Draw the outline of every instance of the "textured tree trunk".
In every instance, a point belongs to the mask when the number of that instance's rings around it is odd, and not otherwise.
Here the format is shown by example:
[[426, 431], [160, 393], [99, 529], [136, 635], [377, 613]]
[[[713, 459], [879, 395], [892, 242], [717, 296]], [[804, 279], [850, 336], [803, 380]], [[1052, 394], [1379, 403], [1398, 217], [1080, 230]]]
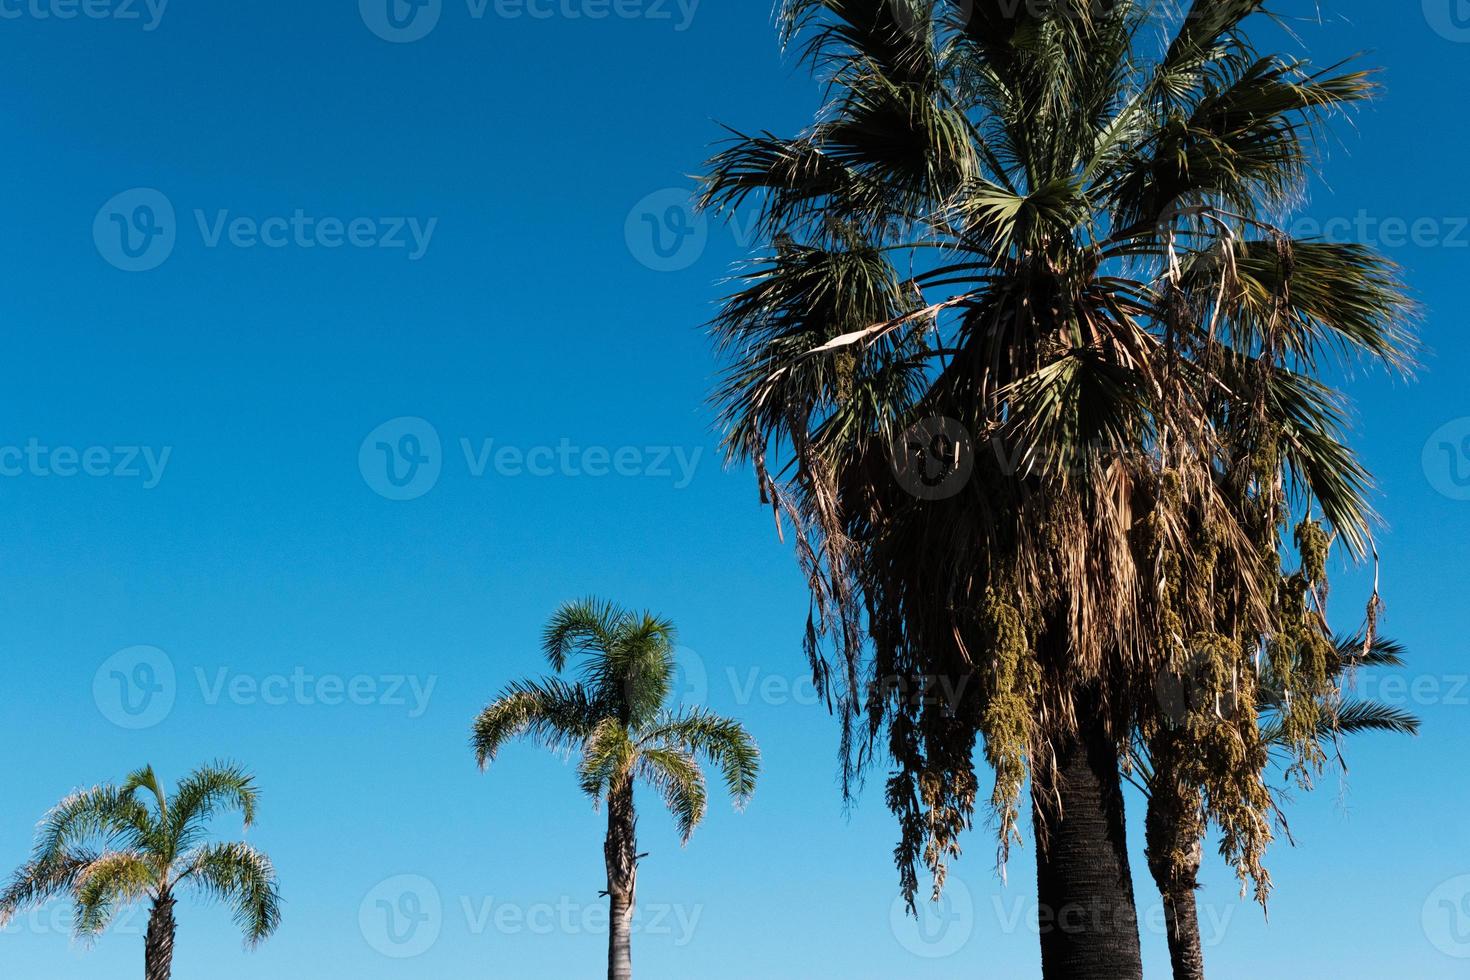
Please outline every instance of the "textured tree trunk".
[[607, 873], [607, 890], [611, 906], [609, 937], [608, 980], [632, 980], [631, 950], [631, 927], [635, 904], [637, 862], [636, 843], [636, 815], [634, 810], [632, 780], [610, 792], [608, 803], [608, 830], [604, 848]]
[[1136, 909], [1126, 845], [1123, 798], [1116, 749], [1105, 735], [1096, 706], [1084, 703], [1078, 709], [1081, 734], [1058, 747], [1055, 773], [1043, 772], [1034, 787], [1038, 870], [1039, 919], [1044, 980], [1141, 980], [1142, 968]]
[[166, 894], [154, 899], [145, 939], [145, 980], [170, 980], [176, 927], [173, 911], [176, 901]]
[[1204, 980], [1204, 969], [1196, 897], [1202, 854], [1203, 825], [1199, 815], [1199, 791], [1184, 789], [1175, 777], [1168, 750], [1161, 745], [1155, 755], [1155, 776], [1146, 817], [1147, 857], [1151, 873], [1160, 893], [1164, 906], [1168, 943], [1174, 980]]

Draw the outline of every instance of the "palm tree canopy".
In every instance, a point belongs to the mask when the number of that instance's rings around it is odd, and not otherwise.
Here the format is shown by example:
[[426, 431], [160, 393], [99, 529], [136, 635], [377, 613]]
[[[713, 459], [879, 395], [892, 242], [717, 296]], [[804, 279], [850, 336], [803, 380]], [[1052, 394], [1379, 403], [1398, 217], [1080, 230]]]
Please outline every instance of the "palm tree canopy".
[[593, 598], [562, 606], [547, 625], [542, 650], [554, 671], [578, 670], [577, 681], [553, 677], [513, 682], [475, 719], [471, 739], [481, 769], [488, 767], [506, 742], [525, 737], [556, 752], [580, 754], [578, 773], [581, 788], [597, 803], [636, 779], [653, 787], [677, 820], [682, 842], [687, 842], [707, 810], [707, 795], [701, 760], [713, 764], [737, 807], [744, 807], [753, 794], [759, 769], [759, 752], [752, 736], [739, 723], [700, 708], [667, 711], [676, 669], [676, 633], [672, 624], [649, 613], [635, 613]]
[[120, 909], [141, 900], [167, 898], [182, 887], [228, 905], [249, 946], [257, 945], [275, 931], [280, 921], [280, 898], [274, 868], [267, 856], [243, 843], [209, 843], [208, 830], [213, 816], [238, 810], [247, 829], [255, 822], [259, 793], [252, 776], [236, 765], [219, 763], [198, 769], [182, 780], [170, 798], [150, 766], [131, 773], [120, 786], [104, 785], [71, 794], [42, 820], [31, 860], [19, 869], [0, 895], [0, 925], [22, 910], [66, 893], [74, 899], [74, 931], [83, 938], [93, 938], [104, 931]]
[[[896, 859], [911, 899], [920, 862], [941, 879], [976, 806], [976, 741], [993, 769], [1004, 860], [1028, 766], [1045, 766], [1054, 736], [1074, 729], [1079, 691], [1093, 691], [1120, 752], [1136, 728], [1161, 725], [1154, 685], [1161, 672], [1206, 659], [1239, 698], [1229, 731], [1202, 749], [1230, 859], [1259, 885], [1270, 822], [1253, 688], [1263, 644], [1304, 712], [1292, 725], [1294, 751], [1308, 764], [1320, 755], [1312, 706], [1326, 693], [1325, 551], [1336, 543], [1356, 557], [1370, 548], [1370, 477], [1341, 438], [1345, 404], [1318, 374], [1344, 357], [1405, 371], [1412, 365], [1411, 309], [1390, 262], [1366, 246], [1296, 239], [1284, 228], [1313, 164], [1312, 140], [1332, 114], [1373, 94], [1369, 73], [1257, 52], [1243, 26], [1266, 0], [1194, 0], [1180, 9], [1141, 0], [1061, 0], [1046, 5], [979, 0], [785, 0], [783, 31], [822, 76], [828, 96], [812, 127], [794, 137], [737, 134], [710, 162], [702, 203], [716, 211], [755, 207], [767, 247], [742, 274], [713, 328], [728, 369], [716, 394], [732, 459], [754, 463], [763, 496], [793, 528], [814, 601], [805, 643], [816, 677], [842, 708], [848, 781], [883, 752], [895, 762], [886, 795], [903, 828]], [[908, 697], [934, 676], [952, 680], [956, 699]], [[1294, 527], [1300, 570], [1283, 571]]]

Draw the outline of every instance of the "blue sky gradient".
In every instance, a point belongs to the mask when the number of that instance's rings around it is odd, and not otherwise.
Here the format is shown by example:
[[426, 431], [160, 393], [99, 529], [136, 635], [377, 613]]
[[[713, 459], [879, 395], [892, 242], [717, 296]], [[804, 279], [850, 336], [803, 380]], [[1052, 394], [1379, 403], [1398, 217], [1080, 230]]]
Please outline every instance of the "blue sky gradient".
[[[571, 768], [533, 748], [513, 748], [482, 776], [466, 743], [471, 718], [510, 679], [541, 672], [539, 628], [560, 601], [596, 593], [673, 617], [687, 652], [686, 696], [743, 719], [762, 743], [766, 771], [747, 813], [719, 804], [684, 851], [668, 817], [644, 799], [637, 967], [647, 977], [1037, 977], [1032, 852], [1018, 851], [1002, 885], [984, 827], [953, 874], [953, 900], [917, 927], [895, 918], [894, 828], [876, 785], [845, 815], [837, 786], [836, 725], [814, 701], [798, 643], [807, 608], [800, 575], [746, 474], [722, 468], [705, 396], [716, 368], [702, 327], [750, 239], [739, 228], [705, 225], [679, 208], [722, 123], [789, 134], [811, 120], [819, 89], [778, 47], [765, 0], [445, 0], [396, 25], [373, 3], [0, 0], [5, 288], [0, 295], [0, 556], [3, 560], [0, 727], [9, 748], [0, 807], [0, 864], [20, 865], [39, 817], [64, 794], [151, 762], [168, 781], [217, 756], [251, 766], [265, 792], [260, 823], [248, 837], [275, 858], [288, 904], [279, 935], [247, 954], [223, 909], [181, 905], [177, 977], [596, 977], [606, 961], [600, 818], [578, 793]], [[1360, 407], [1353, 436], [1380, 483], [1386, 628], [1411, 654], [1401, 687], [1365, 675], [1363, 685], [1424, 717], [1420, 739], [1369, 736], [1351, 744], [1347, 779], [1332, 775], [1289, 811], [1298, 846], [1270, 854], [1277, 887], [1268, 923], [1213, 856], [1206, 863], [1201, 925], [1215, 975], [1454, 978], [1470, 971], [1470, 877], [1463, 753], [1470, 731], [1465, 574], [1470, 528], [1470, 350], [1463, 319], [1470, 227], [1464, 80], [1470, 76], [1470, 10], [1457, 0], [1340, 0], [1293, 27], [1321, 63], [1362, 51], [1384, 70], [1385, 96], [1335, 131], [1303, 212], [1337, 237], [1367, 235], [1399, 262], [1424, 307], [1425, 368], [1412, 384], [1369, 373], [1344, 379]], [[16, 921], [0, 938], [0, 975], [31, 980], [136, 975], [141, 959], [141, 913], [86, 950], [70, 941], [60, 904]], [[1157, 899], [1139, 853], [1134, 862], [1150, 975], [1168, 971]], [[1339, 627], [1355, 626], [1372, 572], [1340, 568], [1333, 595]]]

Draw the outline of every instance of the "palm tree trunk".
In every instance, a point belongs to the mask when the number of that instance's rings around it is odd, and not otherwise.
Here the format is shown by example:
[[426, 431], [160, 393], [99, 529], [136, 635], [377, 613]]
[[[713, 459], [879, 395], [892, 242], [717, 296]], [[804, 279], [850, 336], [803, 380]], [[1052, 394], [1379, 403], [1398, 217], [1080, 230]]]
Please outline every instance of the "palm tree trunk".
[[1174, 980], [1204, 980], [1204, 969], [1196, 900], [1204, 829], [1199, 814], [1199, 794], [1197, 790], [1186, 790], [1175, 776], [1169, 748], [1161, 742], [1155, 745], [1155, 777], [1152, 784], [1146, 820], [1147, 856], [1151, 873], [1163, 900], [1169, 949]]
[[145, 939], [145, 980], [170, 980], [176, 927], [173, 911], [175, 902], [169, 894], [162, 894], [154, 900]]
[[1194, 885], [1163, 895], [1168, 944], [1174, 980], [1204, 980], [1204, 969]]
[[1142, 968], [1136, 909], [1126, 844], [1123, 797], [1115, 747], [1105, 734], [1096, 705], [1083, 698], [1078, 707], [1079, 734], [1057, 746], [1056, 773], [1044, 773], [1033, 789], [1038, 868], [1039, 918], [1044, 980], [1141, 980]]
[[604, 848], [608, 882], [607, 891], [611, 905], [608, 966], [608, 980], [632, 980], [631, 950], [631, 927], [635, 904], [637, 860], [636, 847], [636, 816], [634, 808], [632, 783], [629, 779], [625, 784], [611, 791], [608, 802], [608, 830]]

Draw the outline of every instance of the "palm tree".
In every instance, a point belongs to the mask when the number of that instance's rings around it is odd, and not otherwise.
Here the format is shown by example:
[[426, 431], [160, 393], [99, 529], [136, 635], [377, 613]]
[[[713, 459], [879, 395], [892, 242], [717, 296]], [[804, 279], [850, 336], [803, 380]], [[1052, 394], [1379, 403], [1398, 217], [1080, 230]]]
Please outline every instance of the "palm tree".
[[250, 948], [259, 945], [277, 929], [281, 916], [275, 869], [266, 855], [241, 842], [209, 843], [208, 822], [219, 813], [238, 809], [247, 829], [255, 822], [259, 794], [252, 777], [237, 766], [221, 763], [199, 768], [180, 782], [170, 798], [149, 766], [130, 774], [121, 786], [104, 785], [75, 793], [60, 802], [42, 821], [31, 861], [19, 869], [0, 896], [0, 927], [20, 911], [67, 892], [74, 900], [74, 933], [82, 939], [95, 940], [123, 908], [145, 900], [151, 903], [145, 949], [145, 980], [169, 980], [175, 939], [174, 905], [181, 890], [188, 889], [205, 898], [227, 903]]
[[[1189, 771], [1201, 736], [1200, 725], [1210, 725], [1211, 708], [1199, 714], [1183, 710], [1176, 715], [1176, 724], [1134, 744], [1130, 780], [1148, 799], [1146, 826], [1148, 866], [1163, 900], [1168, 943], [1174, 980], [1204, 980], [1204, 966], [1196, 903], [1203, 839], [1209, 823], [1197, 776]], [[1333, 743], [1341, 736], [1369, 732], [1417, 735], [1421, 721], [1413, 714], [1374, 699], [1335, 696], [1322, 705], [1316, 721], [1318, 738]], [[1338, 638], [1330, 671], [1336, 687], [1359, 668], [1403, 666], [1402, 647], [1389, 639]], [[1261, 688], [1261, 741], [1277, 762], [1289, 767], [1295, 755], [1285, 716], [1291, 710], [1279, 684]], [[1197, 690], [1191, 693], [1196, 697], [1207, 692]]]
[[563, 605], [546, 627], [542, 648], [551, 667], [560, 674], [572, 660], [581, 660], [581, 678], [574, 682], [554, 677], [513, 683], [476, 718], [471, 739], [482, 771], [506, 742], [525, 735], [555, 751], [580, 752], [580, 786], [597, 805], [606, 805], [608, 823], [604, 851], [611, 908], [608, 971], [610, 980], [631, 978], [631, 930], [638, 862], [634, 784], [639, 780], [654, 789], [676, 820], [682, 843], [686, 844], [706, 813], [707, 795], [700, 757], [717, 767], [738, 809], [753, 795], [760, 762], [756, 742], [740, 724], [700, 708], [667, 711], [676, 666], [674, 626], [666, 620], [592, 599]]
[[[1002, 865], [1022, 823], [1020, 797], [1029, 774], [1042, 911], [1099, 910], [1083, 927], [1041, 930], [1046, 977], [1117, 980], [1142, 974], [1118, 766], [1136, 729], [1156, 716], [1154, 679], [1206, 652], [1240, 694], [1232, 724], [1239, 748], [1212, 756], [1211, 818], [1225, 828], [1226, 855], [1264, 901], [1270, 821], [1255, 714], [1255, 652], [1262, 643], [1303, 669], [1291, 672], [1298, 704], [1321, 692], [1321, 643], [1312, 621], [1325, 595], [1325, 572], [1281, 585], [1281, 532], [1361, 557], [1368, 547], [1367, 475], [1342, 441], [1338, 395], [1315, 378], [1340, 353], [1405, 369], [1410, 361], [1409, 308], [1390, 263], [1365, 246], [1296, 240], [1280, 227], [1303, 186], [1317, 123], [1374, 91], [1368, 75], [1257, 53], [1241, 25], [1265, 0], [1194, 0], [1173, 20], [1145, 0], [1059, 0], [1048, 5], [979, 0], [784, 0], [783, 30], [821, 72], [828, 97], [813, 126], [795, 137], [738, 134], [711, 162], [702, 203], [715, 211], [754, 206], [767, 247], [740, 279], [714, 326], [727, 371], [716, 395], [732, 460], [754, 464], [763, 498], [794, 534], [813, 600], [804, 643], [816, 678], [840, 710], [848, 785], [882, 755], [892, 759], [886, 797], [900, 824], [900, 884], [912, 904], [923, 865], [939, 889], [978, 799], [977, 742], [992, 769]], [[1311, 760], [1316, 741], [1294, 728], [1293, 751]], [[914, 697], [937, 686], [953, 698]]]

